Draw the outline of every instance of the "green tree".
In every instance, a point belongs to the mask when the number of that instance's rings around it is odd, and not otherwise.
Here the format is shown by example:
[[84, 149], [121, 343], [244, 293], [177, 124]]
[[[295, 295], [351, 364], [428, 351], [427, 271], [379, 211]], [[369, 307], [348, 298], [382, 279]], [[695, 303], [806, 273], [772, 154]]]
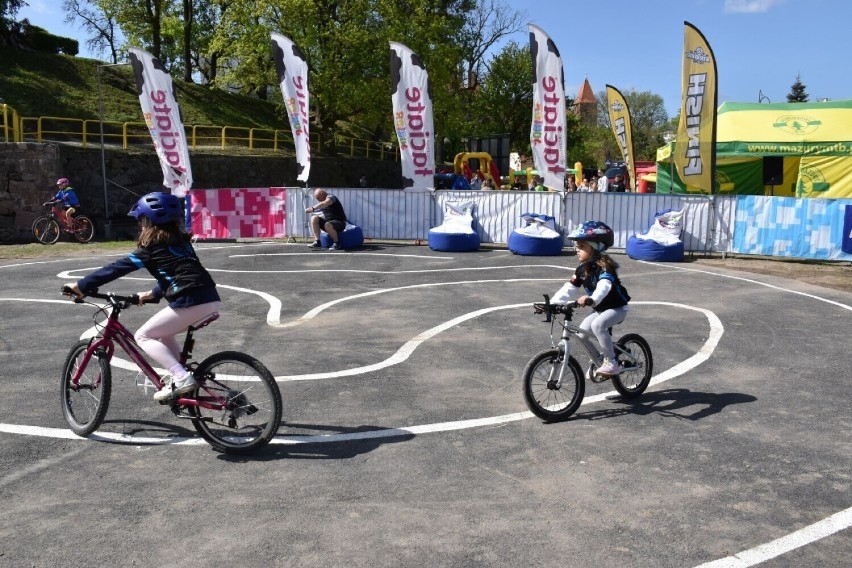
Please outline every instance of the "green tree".
[[86, 45], [95, 53], [101, 55], [108, 52], [111, 63], [119, 63], [119, 35], [118, 24], [114, 15], [109, 11], [100, 9], [97, 5], [92, 5], [85, 0], [63, 0], [62, 5], [66, 15], [65, 22], [70, 24], [79, 23], [89, 36], [86, 41]]
[[[637, 91], [633, 88], [622, 92], [629, 108], [633, 141], [634, 156], [637, 161], [646, 161], [655, 160], [657, 148], [664, 145], [664, 134], [671, 129], [668, 115], [661, 96], [649, 91]], [[602, 91], [597, 94], [599, 108], [598, 119], [601, 130], [596, 137], [601, 146], [599, 156], [603, 162], [608, 159], [613, 161], [621, 159], [621, 153], [611, 129], [609, 115], [606, 103], [606, 91]]]
[[6, 32], [12, 29], [12, 24], [14, 24], [17, 11], [22, 7], [28, 5], [24, 0], [0, 0], [0, 32]]
[[304, 52], [309, 64], [312, 122], [324, 144], [340, 132], [365, 138], [389, 140], [393, 132], [390, 105], [389, 40], [400, 41], [419, 54], [429, 71], [436, 131], [441, 134], [457, 118], [459, 103], [454, 99], [456, 70], [462, 58], [457, 38], [464, 24], [466, 12], [473, 6], [472, 0], [415, 0], [403, 3], [393, 0], [351, 0], [347, 2], [287, 0], [259, 0], [255, 3], [233, 2], [224, 15], [211, 46], [223, 54], [224, 64], [219, 70], [218, 82], [246, 93], [280, 98], [270, 54], [270, 32], [276, 31], [292, 39]]
[[532, 84], [534, 79], [529, 47], [510, 42], [498, 53], [492, 57], [488, 64], [488, 71], [482, 75], [479, 89], [468, 109], [467, 123], [469, 135], [480, 136], [509, 132], [512, 150], [530, 156], [530, 144], [529, 139], [533, 91]]
[[792, 103], [797, 103], [808, 102], [810, 96], [805, 92], [806, 86], [801, 81], [799, 73], [797, 75], [795, 81], [792, 85], [790, 93], [787, 94], [787, 102]]

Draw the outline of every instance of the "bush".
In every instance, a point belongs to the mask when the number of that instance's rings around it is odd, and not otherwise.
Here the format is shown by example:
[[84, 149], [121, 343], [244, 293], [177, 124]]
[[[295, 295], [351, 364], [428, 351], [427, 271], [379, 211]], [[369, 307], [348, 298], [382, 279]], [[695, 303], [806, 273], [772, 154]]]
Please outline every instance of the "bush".
[[70, 38], [54, 35], [37, 26], [29, 25], [24, 28], [24, 34], [25, 40], [35, 51], [56, 54], [63, 54], [72, 56], [76, 56], [79, 52], [79, 44], [77, 40]]

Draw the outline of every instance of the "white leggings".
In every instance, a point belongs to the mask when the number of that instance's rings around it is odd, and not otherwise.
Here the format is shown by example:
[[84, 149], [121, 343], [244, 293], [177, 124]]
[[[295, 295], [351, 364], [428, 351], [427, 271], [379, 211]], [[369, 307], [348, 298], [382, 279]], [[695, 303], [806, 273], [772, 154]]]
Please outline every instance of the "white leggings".
[[182, 347], [180, 346], [176, 336], [184, 331], [192, 324], [211, 314], [219, 311], [222, 302], [216, 301], [184, 308], [175, 309], [167, 307], [158, 312], [135, 332], [135, 340], [145, 353], [166, 369], [170, 370], [177, 365], [180, 365], [178, 359]]
[[626, 306], [610, 309], [600, 312], [594, 311], [582, 321], [579, 327], [584, 330], [593, 332], [598, 341], [604, 356], [611, 361], [615, 361], [615, 351], [613, 341], [608, 329], [623, 321], [626, 317], [628, 311]]

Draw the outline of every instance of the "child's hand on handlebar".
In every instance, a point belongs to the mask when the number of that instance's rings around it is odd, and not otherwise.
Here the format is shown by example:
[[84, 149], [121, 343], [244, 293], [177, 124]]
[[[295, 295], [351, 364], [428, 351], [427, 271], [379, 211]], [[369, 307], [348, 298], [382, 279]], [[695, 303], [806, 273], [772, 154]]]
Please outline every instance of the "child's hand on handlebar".
[[158, 301], [154, 294], [152, 290], [147, 290], [149, 291], [140, 292], [135, 295], [138, 297], [138, 306], [146, 303], [154, 303]]
[[85, 294], [80, 290], [76, 283], [72, 285], [67, 285], [63, 286], [62, 291], [63, 295], [72, 296], [75, 302], [81, 302], [85, 298]]

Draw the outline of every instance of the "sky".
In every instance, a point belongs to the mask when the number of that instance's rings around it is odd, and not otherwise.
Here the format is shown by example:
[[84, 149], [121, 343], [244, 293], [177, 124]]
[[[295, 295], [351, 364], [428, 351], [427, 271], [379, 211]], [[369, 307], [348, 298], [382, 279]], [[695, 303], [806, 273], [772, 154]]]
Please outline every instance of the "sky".
[[[833, 100], [852, 99], [852, 75], [848, 54], [849, 23], [852, 19], [852, 3], [848, 0], [501, 0], [525, 16], [520, 19], [523, 31], [506, 38], [523, 45], [529, 43], [526, 22], [538, 25], [551, 37], [562, 55], [566, 95], [575, 98], [586, 76], [596, 94], [611, 84], [623, 93], [630, 90], [647, 91], [660, 95], [670, 117], [677, 114], [681, 99], [681, 80], [684, 21], [688, 21], [702, 32], [715, 54], [718, 71], [719, 102], [760, 102], [784, 102], [798, 74], [812, 102], [826, 97]], [[85, 48], [85, 34], [73, 25], [65, 23], [60, 0], [26, 0], [30, 5], [18, 11], [17, 20], [25, 18], [54, 34], [77, 38], [80, 42], [80, 57], [95, 57]]]

